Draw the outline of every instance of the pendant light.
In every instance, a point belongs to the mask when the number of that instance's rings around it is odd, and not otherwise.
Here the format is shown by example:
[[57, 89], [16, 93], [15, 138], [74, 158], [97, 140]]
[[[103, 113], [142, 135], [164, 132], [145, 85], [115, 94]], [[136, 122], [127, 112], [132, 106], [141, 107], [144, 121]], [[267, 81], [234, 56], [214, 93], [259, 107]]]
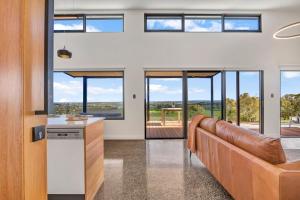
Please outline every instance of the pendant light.
[[69, 51], [69, 49], [68, 51], [64, 45], [64, 48], [62, 49], [57, 50], [57, 56], [64, 59], [68, 59], [72, 58], [72, 52]]
[[297, 23], [293, 23], [288, 25], [281, 28], [276, 32], [274, 33], [273, 38], [276, 39], [289, 39], [300, 38], [300, 33], [293, 34], [289, 35], [280, 36], [279, 34], [283, 32], [284, 31], [289, 30], [296, 27], [300, 26], [300, 22], [295, 22]]

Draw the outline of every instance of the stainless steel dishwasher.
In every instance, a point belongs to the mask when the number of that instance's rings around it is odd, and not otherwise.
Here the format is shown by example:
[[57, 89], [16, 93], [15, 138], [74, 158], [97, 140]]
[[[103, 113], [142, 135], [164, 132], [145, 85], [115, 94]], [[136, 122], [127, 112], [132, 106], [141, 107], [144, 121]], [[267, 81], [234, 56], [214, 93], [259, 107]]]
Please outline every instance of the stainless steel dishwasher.
[[83, 129], [79, 129], [63, 128], [59, 129], [49, 128], [47, 129], [48, 137], [48, 149], [47, 153], [48, 177], [48, 194], [75, 194], [82, 195], [85, 193], [84, 174], [84, 144]]

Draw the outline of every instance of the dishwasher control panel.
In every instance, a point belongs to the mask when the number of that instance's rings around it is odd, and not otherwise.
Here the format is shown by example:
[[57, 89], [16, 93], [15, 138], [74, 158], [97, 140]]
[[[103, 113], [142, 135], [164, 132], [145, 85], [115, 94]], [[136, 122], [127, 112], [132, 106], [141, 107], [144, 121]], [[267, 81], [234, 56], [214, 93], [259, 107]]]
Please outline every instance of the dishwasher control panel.
[[83, 129], [54, 129], [48, 128], [47, 131], [47, 139], [83, 139]]

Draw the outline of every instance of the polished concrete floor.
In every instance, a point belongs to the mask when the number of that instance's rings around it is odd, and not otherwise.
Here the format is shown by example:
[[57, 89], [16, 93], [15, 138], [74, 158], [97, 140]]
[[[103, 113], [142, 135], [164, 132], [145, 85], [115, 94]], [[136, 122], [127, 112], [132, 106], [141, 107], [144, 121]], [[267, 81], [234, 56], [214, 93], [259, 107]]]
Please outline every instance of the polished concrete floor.
[[146, 141], [105, 141], [105, 179], [104, 184], [96, 196], [95, 200], [181, 200], [223, 200], [232, 199], [229, 195], [223, 188], [210, 174], [200, 161], [193, 156], [191, 160], [186, 149], [184, 140], [150, 140]]

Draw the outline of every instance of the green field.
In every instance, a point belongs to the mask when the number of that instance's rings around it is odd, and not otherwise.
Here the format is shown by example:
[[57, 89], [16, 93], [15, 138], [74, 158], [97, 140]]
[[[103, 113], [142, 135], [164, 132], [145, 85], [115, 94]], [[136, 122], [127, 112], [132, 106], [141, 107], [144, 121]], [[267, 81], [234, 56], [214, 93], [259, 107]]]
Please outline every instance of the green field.
[[[149, 117], [148, 121], [160, 121], [161, 119], [161, 112], [162, 108], [182, 108], [182, 104], [178, 102], [151, 102], [149, 106], [150, 106], [149, 113]], [[198, 114], [201, 114], [209, 116], [211, 115], [211, 108], [210, 101], [190, 101], [188, 104], [188, 120], [189, 120], [194, 116]], [[220, 119], [221, 117], [221, 102], [217, 100], [214, 104], [214, 115], [215, 117]], [[173, 111], [169, 111], [167, 112], [166, 113], [166, 121], [177, 121], [178, 119], [178, 112]], [[182, 111], [181, 113], [181, 120], [182, 118]]]

